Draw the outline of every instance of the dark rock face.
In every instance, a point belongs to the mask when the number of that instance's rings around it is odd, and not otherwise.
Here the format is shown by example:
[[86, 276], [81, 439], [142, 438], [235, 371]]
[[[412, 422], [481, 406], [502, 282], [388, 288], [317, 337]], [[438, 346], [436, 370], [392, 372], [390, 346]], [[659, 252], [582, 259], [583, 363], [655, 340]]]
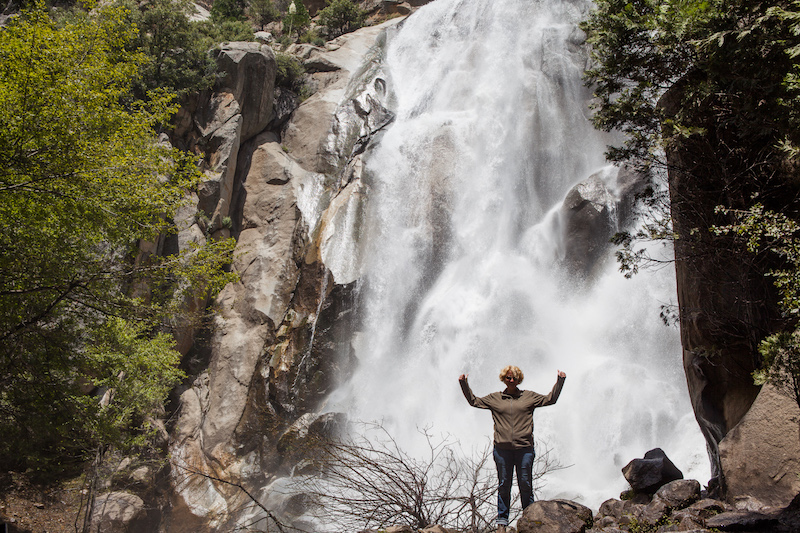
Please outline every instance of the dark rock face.
[[[772, 267], [763, 256], [757, 257], [733, 243], [730, 237], [714, 235], [709, 229], [712, 225], [727, 225], [732, 221], [714, 210], [719, 204], [742, 209], [761, 185], [726, 166], [736, 161], [722, 161], [713, 154], [725, 153], [726, 132], [709, 122], [708, 135], [688, 138], [679, 149], [672, 147], [667, 152], [669, 167], [669, 187], [673, 227], [677, 237], [674, 244], [683, 360], [691, 402], [698, 422], [707, 442], [712, 462], [712, 475], [721, 495], [732, 501], [752, 490], [770, 492], [769, 500], [775, 501], [776, 491], [782, 493], [782, 504], [788, 502], [796, 493], [789, 480], [770, 464], [774, 459], [771, 451], [763, 448], [756, 431], [744, 432], [750, 435], [727, 444], [727, 453], [743, 457], [732, 448], [751, 446], [746, 458], [750, 468], [749, 476], [760, 478], [760, 490], [752, 483], [743, 483], [744, 476], [728, 476], [732, 463], [722, 464], [720, 450], [722, 443], [747, 414], [759, 393], [759, 387], [753, 384], [752, 373], [759, 365], [758, 344], [766, 334], [779, 328], [781, 320], [777, 305], [778, 295], [766, 273]], [[660, 103], [668, 115], [676, 113], [681, 104], [681, 88], [679, 84], [663, 97]], [[798, 440], [795, 428], [782, 431], [783, 439]], [[767, 494], [752, 494], [757, 500]]]
[[768, 531], [775, 530], [778, 524], [777, 517], [766, 515], [760, 513], [731, 511], [721, 513], [708, 519], [705, 523], [708, 528], [713, 528], [723, 530], [743, 530]]
[[661, 449], [657, 448], [647, 452], [643, 459], [634, 459], [622, 469], [623, 475], [630, 484], [634, 491], [650, 494], [654, 493], [667, 483], [683, 478], [683, 474], [669, 459]]
[[585, 275], [591, 275], [594, 268], [602, 258], [607, 256], [611, 237], [626, 226], [631, 220], [635, 195], [644, 187], [644, 177], [627, 167], [615, 169], [607, 176], [602, 172], [594, 174], [571, 189], [567, 194], [562, 205], [561, 212], [564, 228], [564, 259], [570, 268]]

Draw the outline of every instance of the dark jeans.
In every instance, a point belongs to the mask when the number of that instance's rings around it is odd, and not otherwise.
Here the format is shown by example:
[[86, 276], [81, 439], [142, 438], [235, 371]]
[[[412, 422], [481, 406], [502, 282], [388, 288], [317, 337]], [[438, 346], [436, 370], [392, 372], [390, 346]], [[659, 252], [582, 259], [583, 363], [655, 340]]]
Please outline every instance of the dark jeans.
[[516, 470], [517, 482], [520, 493], [522, 508], [524, 509], [533, 502], [532, 477], [532, 470], [535, 454], [533, 447], [517, 449], [500, 449], [495, 446], [493, 455], [497, 468], [499, 482], [498, 499], [498, 508], [497, 525], [508, 525], [511, 498], [512, 478], [514, 470]]

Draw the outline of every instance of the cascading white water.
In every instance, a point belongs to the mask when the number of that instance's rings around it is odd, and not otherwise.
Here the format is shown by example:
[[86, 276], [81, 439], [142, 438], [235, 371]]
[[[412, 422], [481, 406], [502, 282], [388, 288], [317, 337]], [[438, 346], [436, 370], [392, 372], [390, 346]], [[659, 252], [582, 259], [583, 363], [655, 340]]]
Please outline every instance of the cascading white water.
[[482, 447], [491, 436], [491, 416], [466, 405], [457, 382], [458, 374], [469, 373], [472, 388], [479, 396], [503, 388], [497, 376], [505, 364], [519, 365], [527, 375], [522, 387], [547, 394], [559, 368], [569, 375], [559, 402], [535, 413], [535, 436], [568, 468], [548, 474], [539, 498], [567, 497], [594, 507], [626, 487], [619, 468], [654, 447], [661, 447], [687, 475], [705, 482], [709, 475], [704, 443], [692, 415], [682, 370], [678, 331], [661, 325], [658, 306], [674, 299], [674, 274], [671, 267], [625, 280], [610, 257], [592, 280], [575, 279], [562, 266], [563, 244], [555, 212], [569, 189], [606, 165], [602, 154], [609, 139], [594, 130], [588, 120], [587, 93], [580, 78], [586, 61], [577, 24], [592, 5], [582, 0], [435, 0], [412, 15], [388, 45], [385, 68], [396, 99], [396, 120], [366, 161], [370, 191], [364, 245], [367, 249], [363, 280], [365, 325], [357, 340], [358, 369], [352, 381], [330, 398], [330, 409], [345, 409], [360, 420], [381, 420], [401, 441], [421, 426], [459, 439], [465, 447]]

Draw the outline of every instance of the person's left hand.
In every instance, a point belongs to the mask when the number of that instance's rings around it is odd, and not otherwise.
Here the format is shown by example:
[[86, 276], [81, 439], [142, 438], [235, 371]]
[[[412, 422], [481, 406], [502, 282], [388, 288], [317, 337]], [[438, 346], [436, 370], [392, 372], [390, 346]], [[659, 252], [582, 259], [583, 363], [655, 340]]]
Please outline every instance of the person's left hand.
[[565, 378], [567, 374], [560, 370], [558, 370], [558, 377], [561, 378]]

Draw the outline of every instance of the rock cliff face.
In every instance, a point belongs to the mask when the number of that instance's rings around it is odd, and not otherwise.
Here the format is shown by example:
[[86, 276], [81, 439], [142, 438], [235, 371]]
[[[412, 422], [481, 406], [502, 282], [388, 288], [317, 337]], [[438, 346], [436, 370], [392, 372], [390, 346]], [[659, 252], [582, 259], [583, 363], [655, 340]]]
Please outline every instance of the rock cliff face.
[[[674, 230], [677, 285], [684, 367], [695, 415], [708, 444], [713, 475], [723, 496], [731, 502], [749, 496], [767, 505], [787, 506], [800, 489], [797, 477], [785, 473], [797, 471], [798, 443], [797, 408], [792, 401], [767, 389], [761, 390], [753, 384], [752, 372], [759, 365], [757, 348], [760, 341], [780, 323], [775, 289], [765, 275], [770, 266], [728, 244], [723, 243], [708, 230], [712, 225], [729, 223], [714, 212], [718, 204], [741, 207], [744, 198], [750, 198], [756, 183], [732, 183], [733, 178], [714, 166], [707, 153], [690, 143], [682, 149], [668, 151], [671, 207]], [[680, 96], [678, 87], [666, 95], [661, 103], [668, 113], [676, 111]]]
[[296, 108], [288, 119], [279, 116], [284, 95], [274, 87], [276, 60], [270, 47], [254, 43], [228, 43], [220, 48], [217, 63], [226, 74], [213, 90], [182, 108], [172, 140], [174, 145], [203, 154], [204, 179], [192, 208], [185, 209], [177, 222], [182, 228], [172, 248], [184, 248], [189, 242], [232, 235], [238, 242], [232, 267], [241, 280], [224, 288], [213, 304], [216, 314], [205, 331], [183, 330], [178, 341], [193, 381], [183, 388], [171, 439], [171, 495], [160, 524], [168, 531], [232, 530], [238, 525], [268, 520], [268, 513], [245, 493], [267, 502], [288, 523], [303, 506], [275, 499], [272, 488], [303, 459], [296, 442], [311, 426], [329, 427], [328, 418], [314, 415], [326, 393], [349, 372], [352, 365], [349, 343], [356, 326], [354, 281], [358, 276], [358, 250], [348, 245], [357, 231], [364, 187], [360, 179], [360, 159], [371, 138], [393, 119], [382, 102], [387, 97], [379, 66], [383, 33], [396, 24], [397, 19], [382, 26], [366, 28], [328, 43], [325, 49], [300, 44], [291, 51], [304, 59], [315, 93]]

